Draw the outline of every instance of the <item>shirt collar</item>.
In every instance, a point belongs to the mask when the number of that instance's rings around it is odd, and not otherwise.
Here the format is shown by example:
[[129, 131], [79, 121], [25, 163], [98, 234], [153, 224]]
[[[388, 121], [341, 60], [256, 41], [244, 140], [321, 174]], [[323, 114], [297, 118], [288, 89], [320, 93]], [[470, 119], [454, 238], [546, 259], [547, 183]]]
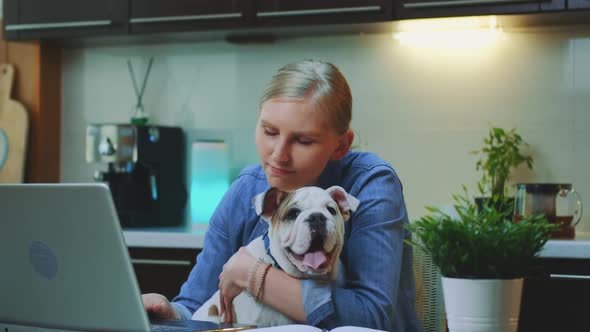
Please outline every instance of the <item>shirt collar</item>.
[[270, 242], [268, 234], [268, 228], [263, 235], [263, 239], [266, 253], [271, 259], [273, 262], [274, 267], [278, 268], [278, 269], [282, 270], [282, 269], [278, 264], [276, 260], [270, 251]]

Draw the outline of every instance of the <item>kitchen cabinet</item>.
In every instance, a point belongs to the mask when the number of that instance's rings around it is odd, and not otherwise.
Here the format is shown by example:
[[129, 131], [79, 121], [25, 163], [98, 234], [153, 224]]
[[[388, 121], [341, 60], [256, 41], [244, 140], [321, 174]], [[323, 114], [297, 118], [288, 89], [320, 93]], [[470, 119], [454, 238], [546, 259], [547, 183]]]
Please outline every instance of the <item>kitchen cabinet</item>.
[[568, 0], [553, 0], [549, 1], [545, 1], [540, 3], [540, 9], [542, 12], [561, 11], [565, 10], [566, 8], [566, 1]]
[[588, 330], [587, 311], [590, 306], [590, 265], [588, 259], [544, 258], [539, 260], [538, 272], [532, 277], [526, 279], [524, 283], [518, 332], [538, 331], [581, 331]]
[[532, 14], [541, 12], [541, 6], [545, 6], [548, 8], [555, 8], [565, 9], [564, 0], [548, 0], [546, 1], [540, 0], [439, 0], [401, 0], [395, 1], [397, 16], [403, 19], [416, 18], [450, 17], [455, 16], [486, 15], [517, 14]]
[[170, 300], [174, 298], [179, 293], [180, 289], [196, 262], [196, 257], [201, 249], [177, 248], [129, 247], [129, 252], [141, 293], [158, 293], [164, 295]]
[[[200, 36], [231, 39], [227, 36], [270, 35], [313, 35], [317, 33], [343, 30], [350, 32], [379, 30], [377, 23], [370, 26], [361, 23], [376, 23], [402, 19], [481, 15], [522, 14], [551, 13], [561, 17], [557, 20], [549, 16], [548, 21], [557, 21], [563, 24], [574, 23], [587, 23], [590, 15], [590, 0], [321, 0], [176, 0], [172, 1], [160, 0], [5, 0], [3, 5], [5, 39], [12, 40], [58, 39], [65, 41], [87, 37], [123, 36], [123, 42], [133, 42], [133, 35], [184, 32], [184, 36], [193, 36], [198, 39], [199, 34], [185, 34], [189, 32], [201, 32]], [[536, 24], [544, 24], [542, 19]], [[155, 42], [160, 40], [156, 35]]]
[[568, 9], [583, 9], [590, 10], [590, 0], [568, 0], [567, 2], [568, 6]]
[[128, 13], [126, 1], [116, 0], [104, 0], [100, 1], [88, 0], [4, 0], [4, 22], [5, 36], [9, 39], [19, 39], [23, 40], [38, 39], [75, 37], [97, 35], [104, 35], [125, 33]]
[[310, 26], [324, 24], [341, 24], [379, 22], [393, 20], [393, 1], [389, 0], [196, 0], [107, 0], [103, 1], [81, 0], [4, 0], [4, 11], [6, 38], [14, 40], [24, 40], [57, 38], [64, 39], [76, 37], [119, 35], [133, 35], [145, 33], [163, 33], [204, 31], [208, 30], [242, 32], [253, 28], [283, 26]]
[[320, 1], [312, 0], [255, 0], [255, 4], [256, 26], [272, 26], [330, 24], [371, 22], [388, 21], [393, 20], [393, 1], [381, 0], [324, 0]]
[[160, 32], [170, 32], [228, 28], [239, 28], [248, 24], [252, 17], [252, 1], [228, 0], [177, 0], [173, 1], [163, 0], [130, 0], [130, 12], [129, 21], [131, 33]]

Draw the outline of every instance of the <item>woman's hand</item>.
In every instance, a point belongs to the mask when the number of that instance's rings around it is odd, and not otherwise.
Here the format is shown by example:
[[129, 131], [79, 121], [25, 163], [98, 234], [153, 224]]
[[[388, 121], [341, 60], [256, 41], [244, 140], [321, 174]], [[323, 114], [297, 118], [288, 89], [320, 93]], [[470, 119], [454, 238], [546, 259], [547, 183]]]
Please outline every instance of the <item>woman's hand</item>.
[[149, 315], [157, 318], [166, 319], [181, 319], [180, 314], [176, 310], [170, 303], [165, 296], [159, 294], [153, 293], [147, 294], [142, 294], [142, 299], [144, 307]]
[[240, 293], [248, 288], [248, 282], [249, 272], [251, 268], [256, 262], [256, 258], [250, 254], [246, 247], [241, 247], [228, 261], [223, 267], [223, 269], [219, 277], [220, 303], [220, 315], [224, 316], [226, 322], [232, 322], [234, 321], [232, 306], [233, 299]]

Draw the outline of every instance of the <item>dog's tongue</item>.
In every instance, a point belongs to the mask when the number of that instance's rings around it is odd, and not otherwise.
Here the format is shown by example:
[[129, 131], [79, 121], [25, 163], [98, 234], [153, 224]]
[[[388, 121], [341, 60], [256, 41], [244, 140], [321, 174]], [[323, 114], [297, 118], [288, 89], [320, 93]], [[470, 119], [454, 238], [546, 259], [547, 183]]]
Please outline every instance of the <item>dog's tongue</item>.
[[312, 268], [312, 269], [317, 270], [322, 264], [326, 262], [327, 258], [323, 251], [319, 251], [306, 253], [303, 260], [303, 265]]

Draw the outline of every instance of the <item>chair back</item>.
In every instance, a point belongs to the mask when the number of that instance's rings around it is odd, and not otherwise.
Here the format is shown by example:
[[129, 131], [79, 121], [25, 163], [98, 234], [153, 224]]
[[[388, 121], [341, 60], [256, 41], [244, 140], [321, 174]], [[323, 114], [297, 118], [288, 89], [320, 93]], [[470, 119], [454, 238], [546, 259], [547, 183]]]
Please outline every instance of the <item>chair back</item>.
[[418, 248], [414, 248], [413, 253], [413, 266], [415, 278], [416, 292], [416, 302], [415, 304], [417, 313], [422, 325], [424, 332], [441, 332], [446, 331], [446, 322], [445, 318], [442, 288], [440, 273], [437, 267], [434, 265], [430, 256]]

